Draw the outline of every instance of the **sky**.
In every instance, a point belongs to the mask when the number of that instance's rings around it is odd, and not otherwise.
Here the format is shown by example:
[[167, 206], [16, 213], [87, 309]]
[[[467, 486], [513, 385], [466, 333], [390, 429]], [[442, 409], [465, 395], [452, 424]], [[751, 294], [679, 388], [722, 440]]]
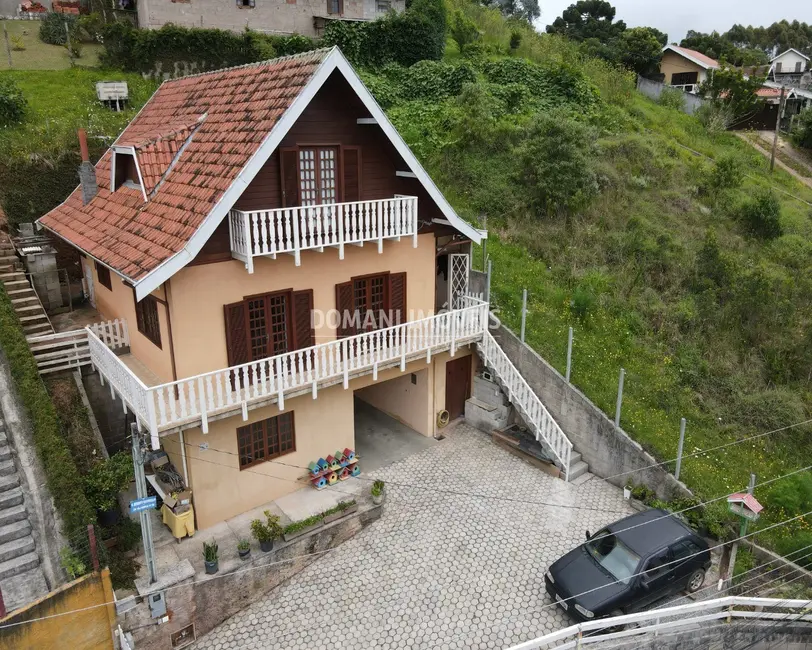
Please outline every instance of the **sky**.
[[[734, 24], [766, 26], [783, 19], [812, 23], [812, 0], [783, 0], [779, 2], [771, 2], [764, 0], [664, 0], [609, 0], [617, 9], [616, 20], [624, 20], [629, 27], [642, 26], [651, 26], [667, 33], [671, 42], [679, 42], [689, 29], [702, 32], [726, 31]], [[560, 16], [569, 5], [574, 4], [575, 0], [540, 0], [542, 15], [537, 24], [541, 30]]]

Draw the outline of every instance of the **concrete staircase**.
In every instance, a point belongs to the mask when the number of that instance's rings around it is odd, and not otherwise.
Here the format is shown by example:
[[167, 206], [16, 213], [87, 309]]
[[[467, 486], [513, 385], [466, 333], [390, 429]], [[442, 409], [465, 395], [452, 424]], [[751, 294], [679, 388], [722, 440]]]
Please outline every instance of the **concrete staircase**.
[[54, 333], [54, 331], [49, 319], [36, 293], [21, 268], [21, 264], [15, 253], [13, 246], [9, 242], [3, 241], [0, 244], [0, 281], [4, 286], [10, 298], [15, 311], [20, 319], [25, 334], [27, 338]]
[[25, 504], [25, 496], [15, 464], [3, 420], [0, 417], [0, 587], [8, 612], [27, 603], [48, 591], [46, 582], [42, 571]]

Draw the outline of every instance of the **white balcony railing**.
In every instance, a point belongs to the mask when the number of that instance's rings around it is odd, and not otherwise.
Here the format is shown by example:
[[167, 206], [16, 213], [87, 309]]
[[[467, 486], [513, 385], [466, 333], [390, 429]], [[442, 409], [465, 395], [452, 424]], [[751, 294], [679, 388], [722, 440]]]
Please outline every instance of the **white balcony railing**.
[[275, 259], [280, 252], [294, 255], [296, 266], [300, 265], [301, 250], [323, 251], [326, 247], [338, 247], [339, 258], [343, 260], [345, 245], [362, 245], [366, 242], [376, 242], [381, 253], [384, 240], [412, 236], [416, 248], [418, 227], [417, 196], [403, 196], [386, 199], [317, 205], [254, 211], [231, 210], [229, 217], [230, 243], [233, 257], [246, 263], [249, 272], [253, 273], [253, 261], [255, 257], [267, 256]]
[[211, 418], [227, 417], [239, 413], [246, 417], [249, 409], [275, 402], [283, 410], [286, 398], [310, 391], [315, 399], [320, 388], [340, 383], [347, 389], [350, 378], [371, 373], [376, 380], [379, 369], [399, 365], [404, 372], [407, 362], [448, 350], [453, 354], [459, 346], [481, 340], [488, 327], [488, 304], [468, 297], [466, 307], [395, 326], [342, 339], [148, 388], [90, 329], [88, 335], [92, 364], [151, 434], [153, 446], [157, 448], [159, 432], [200, 425], [205, 433]]

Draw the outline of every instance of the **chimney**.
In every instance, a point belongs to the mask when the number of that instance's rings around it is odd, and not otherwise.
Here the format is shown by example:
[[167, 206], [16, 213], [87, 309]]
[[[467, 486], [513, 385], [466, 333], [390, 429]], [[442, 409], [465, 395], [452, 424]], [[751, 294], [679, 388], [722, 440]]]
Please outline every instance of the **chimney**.
[[79, 176], [82, 192], [83, 205], [89, 203], [98, 192], [98, 188], [95, 169], [89, 158], [89, 154], [86, 133], [85, 129], [78, 129], [78, 135], [82, 159], [79, 169]]

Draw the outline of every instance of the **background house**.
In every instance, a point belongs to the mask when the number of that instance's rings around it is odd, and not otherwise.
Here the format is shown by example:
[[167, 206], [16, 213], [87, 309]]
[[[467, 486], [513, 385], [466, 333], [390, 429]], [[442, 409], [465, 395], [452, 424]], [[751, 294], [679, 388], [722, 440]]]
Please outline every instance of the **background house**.
[[665, 83], [692, 93], [697, 93], [698, 85], [705, 81], [712, 71], [719, 68], [719, 62], [697, 51], [674, 45], [666, 45], [663, 49], [663, 54], [660, 65], [660, 72]]
[[784, 85], [803, 88], [809, 87], [811, 75], [808, 73], [810, 58], [797, 50], [791, 48], [777, 56], [770, 61], [770, 67], [768, 73], [768, 79]]
[[400, 12], [405, 10], [405, 0], [260, 0], [232, 0], [224, 2], [218, 0], [174, 0], [170, 2], [163, 0], [138, 0], [138, 23], [141, 28], [159, 28], [168, 23], [188, 27], [206, 27], [224, 29], [239, 32], [247, 28], [266, 33], [291, 34], [296, 33], [313, 37], [321, 35], [326, 23], [332, 20], [374, 20], [392, 10]]

